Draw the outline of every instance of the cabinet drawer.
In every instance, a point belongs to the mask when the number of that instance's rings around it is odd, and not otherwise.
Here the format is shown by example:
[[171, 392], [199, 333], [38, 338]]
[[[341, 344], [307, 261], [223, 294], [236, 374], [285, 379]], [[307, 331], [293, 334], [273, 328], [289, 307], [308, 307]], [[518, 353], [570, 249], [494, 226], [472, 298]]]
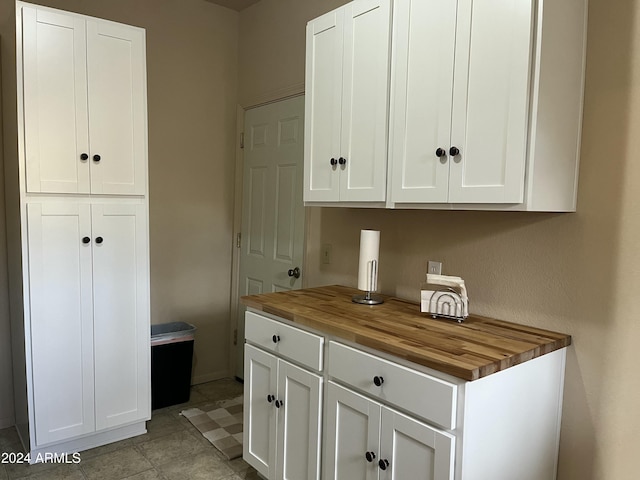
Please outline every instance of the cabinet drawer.
[[323, 367], [322, 357], [323, 353], [324, 338], [289, 325], [265, 317], [251, 312], [245, 312], [245, 337], [247, 341], [259, 346], [264, 349], [290, 359], [317, 371], [322, 371]]
[[332, 341], [329, 344], [329, 375], [388, 404], [392, 404], [429, 421], [448, 429], [455, 429], [456, 413], [457, 385], [445, 381]]

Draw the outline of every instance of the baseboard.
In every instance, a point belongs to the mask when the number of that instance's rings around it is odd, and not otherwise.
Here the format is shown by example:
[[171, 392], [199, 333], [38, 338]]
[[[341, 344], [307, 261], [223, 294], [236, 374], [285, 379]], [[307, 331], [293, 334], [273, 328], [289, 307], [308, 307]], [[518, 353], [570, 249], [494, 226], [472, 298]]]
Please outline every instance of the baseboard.
[[0, 429], [3, 429], [11, 427], [15, 425], [15, 420], [13, 416], [12, 417], [0, 418]]
[[219, 371], [206, 374], [199, 375], [192, 378], [192, 385], [195, 385], [205, 383], [212, 381], [230, 377], [230, 373], [226, 370], [222, 370], [224, 371]]
[[[30, 463], [39, 463], [48, 459], [54, 458], [55, 455], [60, 456], [67, 454], [71, 454], [108, 444], [147, 433], [146, 426], [146, 421], [140, 422], [99, 433], [90, 434], [84, 437], [58, 443], [43, 447], [35, 448], [30, 451], [31, 456]], [[74, 464], [76, 459], [80, 460], [82, 456], [78, 457], [74, 456]]]

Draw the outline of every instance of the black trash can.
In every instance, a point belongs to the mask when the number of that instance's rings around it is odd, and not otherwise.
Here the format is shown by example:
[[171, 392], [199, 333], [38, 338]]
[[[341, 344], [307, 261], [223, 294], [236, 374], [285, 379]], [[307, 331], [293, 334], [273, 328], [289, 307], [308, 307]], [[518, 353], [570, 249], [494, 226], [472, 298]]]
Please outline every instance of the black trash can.
[[190, 396], [190, 389], [195, 326], [184, 322], [174, 322], [151, 326], [151, 373], [152, 409], [156, 409], [187, 402]]

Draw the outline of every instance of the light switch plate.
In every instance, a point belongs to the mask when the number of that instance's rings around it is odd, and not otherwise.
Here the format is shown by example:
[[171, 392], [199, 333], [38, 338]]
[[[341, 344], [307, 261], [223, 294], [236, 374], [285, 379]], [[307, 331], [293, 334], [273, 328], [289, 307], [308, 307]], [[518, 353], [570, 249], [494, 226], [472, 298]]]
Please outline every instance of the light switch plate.
[[330, 264], [331, 262], [332, 245], [330, 244], [323, 244], [321, 248], [321, 263], [324, 264]]

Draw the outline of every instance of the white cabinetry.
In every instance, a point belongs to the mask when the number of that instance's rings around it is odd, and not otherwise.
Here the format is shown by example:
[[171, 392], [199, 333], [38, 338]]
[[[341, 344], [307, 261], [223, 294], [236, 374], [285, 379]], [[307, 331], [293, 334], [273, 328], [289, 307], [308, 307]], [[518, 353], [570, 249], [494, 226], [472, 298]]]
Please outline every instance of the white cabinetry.
[[[322, 445], [322, 479], [327, 480], [514, 480], [554, 480], [556, 472], [564, 374], [565, 348], [473, 381], [467, 381], [370, 349], [303, 330], [285, 321], [248, 311], [246, 315], [244, 459], [268, 479], [318, 479], [318, 447]], [[293, 347], [299, 338], [315, 339], [315, 348], [309, 343], [298, 351]], [[317, 356], [327, 342], [325, 370]], [[327, 386], [323, 409], [320, 399], [323, 380]], [[349, 320], [334, 314], [335, 323]], [[318, 434], [321, 420], [323, 424], [321, 442]]]
[[305, 360], [306, 352], [304, 344], [300, 339], [315, 339], [318, 351], [322, 352], [323, 338], [247, 312], [246, 336], [248, 341], [255, 340], [271, 353], [249, 344], [245, 344], [245, 392], [243, 458], [268, 480], [320, 479], [320, 435], [321, 429], [322, 377], [283, 359], [277, 353], [280, 345], [293, 361], [312, 368]]
[[149, 414], [148, 400], [148, 332], [145, 326], [148, 310], [146, 221], [143, 205], [117, 205], [68, 202], [33, 203], [27, 205], [33, 372], [36, 436], [39, 445], [146, 418]]
[[57, 193], [144, 194], [146, 189], [146, 104], [144, 95], [146, 80], [144, 62], [145, 37], [142, 29], [23, 4], [21, 9], [23, 42], [22, 46], [25, 138], [26, 180], [28, 192]]
[[389, 479], [400, 480], [404, 479], [445, 480], [453, 480], [455, 438], [451, 435], [369, 399], [353, 391], [329, 381], [328, 390], [326, 432], [326, 450], [324, 468], [326, 480], [342, 480], [361, 479], [365, 480]]
[[22, 260], [12, 264], [10, 279], [14, 341], [14, 364], [25, 367], [14, 369], [18, 431], [34, 462], [39, 454], [79, 451], [146, 432], [144, 422], [150, 418], [149, 274], [146, 122], [145, 33], [142, 29], [17, 1], [18, 164], [8, 166], [7, 182], [9, 241], [12, 256]]
[[[344, 74], [329, 54], [343, 49], [327, 39], [340, 39], [340, 11], [360, 5], [356, 1], [307, 24], [307, 119], [305, 163], [305, 202], [312, 204], [380, 201], [385, 195], [356, 197], [337, 192], [336, 170], [344, 176], [358, 156], [347, 150], [352, 160], [334, 146], [346, 139], [365, 139], [370, 148], [366, 158], [374, 158], [383, 151], [383, 139], [389, 136], [385, 205], [390, 208], [416, 208], [557, 211], [574, 211], [576, 206], [585, 58], [587, 1], [526, 0], [519, 2], [508, 0], [477, 1], [469, 0], [394, 0], [391, 46], [389, 128], [374, 132], [381, 138], [359, 135], [359, 126], [345, 133], [336, 113], [342, 97], [342, 108], [353, 103], [349, 91], [338, 86]], [[371, 167], [350, 171], [349, 185], [370, 185], [378, 170]], [[369, 62], [370, 51], [355, 49], [345, 51], [345, 59], [351, 58], [354, 73]], [[378, 78], [369, 71], [363, 85], [356, 85], [357, 91], [372, 92]], [[374, 116], [363, 108], [357, 121], [371, 133]], [[329, 165], [339, 155], [345, 158], [343, 164]], [[387, 93], [379, 91], [377, 101], [387, 101]], [[378, 35], [387, 35], [381, 27]]]
[[394, 129], [392, 133], [392, 202], [488, 203], [522, 203], [526, 153], [528, 99], [533, 18], [533, 1], [514, 2], [510, 1], [476, 2], [471, 0], [445, 1], [398, 0], [395, 4], [394, 55]]
[[356, 0], [310, 22], [307, 26], [306, 61], [305, 148], [305, 184], [304, 199], [308, 202], [383, 202], [386, 197], [386, 189], [390, 32], [391, 26], [390, 0]]

